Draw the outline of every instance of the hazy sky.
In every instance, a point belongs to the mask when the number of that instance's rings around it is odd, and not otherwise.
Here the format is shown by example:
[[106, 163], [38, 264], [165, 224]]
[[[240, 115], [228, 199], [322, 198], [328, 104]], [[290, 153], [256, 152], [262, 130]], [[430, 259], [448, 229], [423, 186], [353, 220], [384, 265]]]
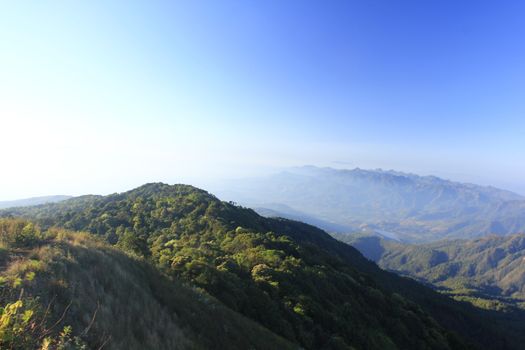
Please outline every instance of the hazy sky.
[[308, 164], [338, 167], [388, 168], [444, 176], [453, 179], [494, 185], [525, 192], [525, 1], [402, 1], [304, 1], [214, 1], [13, 1], [0, 3], [0, 144], [2, 165], [0, 169], [0, 200], [50, 194], [106, 193], [126, 190], [149, 181], [188, 182], [200, 185], [213, 178], [247, 176], [283, 167]]

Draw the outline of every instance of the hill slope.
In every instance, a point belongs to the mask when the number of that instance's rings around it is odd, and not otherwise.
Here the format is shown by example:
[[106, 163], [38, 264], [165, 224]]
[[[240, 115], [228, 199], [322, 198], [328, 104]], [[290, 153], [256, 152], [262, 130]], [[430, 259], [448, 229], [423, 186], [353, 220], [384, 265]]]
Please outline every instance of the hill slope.
[[[293, 211], [302, 213], [306, 221], [322, 225], [324, 229], [345, 233], [363, 229], [370, 232], [377, 232], [407, 241], [418, 242], [438, 240], [444, 238], [467, 238], [494, 233], [500, 235], [525, 232], [525, 198], [510, 192], [493, 188], [453, 182], [430, 176], [424, 177], [392, 171], [355, 169], [351, 170], [339, 170], [327, 168], [303, 167], [289, 170], [275, 175], [259, 178], [233, 181], [217, 188], [217, 193], [222, 197], [236, 201], [251, 207], [272, 209], [278, 215], [291, 218], [297, 218]], [[318, 222], [313, 222], [310, 217], [316, 218]]]
[[461, 240], [445, 241], [419, 245], [405, 245], [375, 237], [362, 237], [350, 239], [350, 243], [360, 250], [364, 255], [379, 263], [384, 268], [406, 274], [435, 285], [457, 291], [470, 292], [483, 296], [511, 301], [525, 301], [525, 235], [513, 235], [504, 237], [492, 236], [471, 240]]
[[185, 185], [148, 184], [129, 192], [107, 196], [85, 196], [59, 203], [29, 208], [18, 208], [0, 212], [4, 216], [24, 216], [36, 220], [45, 227], [57, 225], [76, 230], [85, 230], [101, 235], [121, 248], [144, 256], [169, 276], [199, 286], [231, 308], [258, 322], [278, 334], [306, 348], [321, 348], [394, 349], [417, 348], [447, 349], [468, 347], [452, 331], [457, 332], [481, 348], [517, 348], [523, 338], [498, 316], [451, 300], [415, 282], [384, 271], [368, 261], [355, 249], [334, 239], [324, 232], [312, 226], [288, 220], [263, 218], [253, 211], [222, 202], [204, 191]]
[[[13, 305], [19, 300], [25, 315], [29, 311], [34, 312], [21, 330], [11, 321], [11, 327], [0, 326], [0, 348], [39, 348], [45, 341], [44, 337], [59, 340], [64, 326], [72, 328], [67, 345], [72, 346], [79, 341], [90, 348], [121, 349], [218, 349], [230, 348], [241, 349], [298, 348], [259, 325], [232, 311], [204, 293], [193, 290], [173, 280], [169, 280], [143, 261], [125, 254], [90, 234], [53, 229], [42, 233], [37, 226], [25, 221], [0, 219], [0, 241], [2, 245], [0, 257], [1, 305]], [[53, 341], [50, 348], [54, 349], [57, 344]]]

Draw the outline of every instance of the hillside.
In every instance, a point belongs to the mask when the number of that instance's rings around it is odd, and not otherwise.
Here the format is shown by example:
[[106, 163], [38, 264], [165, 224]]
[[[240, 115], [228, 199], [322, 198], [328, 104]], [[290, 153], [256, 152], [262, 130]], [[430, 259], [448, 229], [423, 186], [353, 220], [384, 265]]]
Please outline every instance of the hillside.
[[263, 218], [253, 211], [221, 201], [204, 191], [185, 185], [148, 184], [129, 192], [107, 196], [84, 196], [53, 204], [1, 211], [2, 216], [19, 216], [33, 219], [45, 228], [56, 225], [75, 230], [85, 230], [101, 236], [121, 249], [142, 256], [171, 278], [197, 286], [218, 299], [231, 309], [248, 317], [292, 342], [309, 349], [335, 349], [352, 347], [358, 349], [464, 349], [471, 343], [480, 348], [517, 348], [522, 340], [523, 329], [510, 327], [505, 318], [452, 300], [412, 281], [381, 270], [367, 260], [355, 249], [334, 239], [324, 232], [312, 226], [288, 220]]
[[502, 235], [525, 232], [525, 198], [514, 193], [494, 188], [454, 182], [431, 176], [420, 176], [392, 171], [355, 169], [351, 170], [309, 167], [290, 168], [284, 172], [264, 177], [249, 179], [239, 179], [216, 186], [215, 191], [222, 197], [255, 208], [265, 208], [272, 211], [274, 215], [295, 219], [299, 218], [331, 232], [346, 233], [360, 231], [378, 233], [407, 242], [425, 242], [448, 238], [468, 238], [492, 234]]
[[512, 235], [510, 236], [492, 236], [471, 240], [452, 240], [420, 245], [404, 245], [397, 242], [383, 240], [378, 237], [359, 237], [346, 239], [358, 249], [366, 256], [377, 262], [383, 268], [399, 272], [452, 291], [456, 294], [471, 295], [517, 304], [525, 302], [525, 235]]
[[0, 252], [0, 279], [1, 283], [0, 304], [5, 307], [0, 328], [0, 348], [28, 349], [44, 347], [45, 343], [51, 349], [139, 349], [218, 349], [229, 348], [242, 349], [297, 348], [259, 325], [228, 309], [208, 295], [166, 278], [145, 262], [110, 246], [91, 234], [54, 229], [42, 232], [38, 226], [26, 221], [3, 219], [0, 223], [0, 241], [2, 245]]

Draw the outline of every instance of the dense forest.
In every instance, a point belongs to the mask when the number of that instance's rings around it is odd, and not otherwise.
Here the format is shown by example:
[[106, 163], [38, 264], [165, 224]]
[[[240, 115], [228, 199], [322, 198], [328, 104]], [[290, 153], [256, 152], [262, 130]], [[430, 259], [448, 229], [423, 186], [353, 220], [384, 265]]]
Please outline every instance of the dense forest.
[[250, 320], [227, 308], [207, 294], [168, 278], [144, 261], [111, 246], [98, 237], [87, 233], [56, 229], [42, 230], [39, 226], [25, 220], [13, 219], [0, 219], [0, 262], [1, 266], [0, 277], [1, 288], [0, 349], [96, 349], [100, 348], [119, 349], [172, 349], [176, 348], [207, 349], [211, 348], [262, 349], [272, 348], [293, 349], [297, 347]]
[[525, 234], [506, 236], [491, 236], [470, 240], [451, 240], [419, 245], [404, 244], [390, 240], [386, 240], [379, 237], [337, 235], [341, 240], [345, 240], [360, 250], [363, 254], [376, 262], [383, 268], [416, 278], [442, 289], [459, 299], [468, 300], [480, 306], [494, 308], [503, 308], [507, 306], [515, 306], [523, 308], [525, 304], [525, 267], [523, 263], [525, 256]]
[[[185, 185], [167, 185], [158, 183], [145, 185], [129, 192], [107, 196], [84, 196], [57, 203], [0, 211], [3, 217], [20, 217], [32, 221], [48, 233], [64, 229], [89, 232], [95, 239], [79, 233], [88, 244], [78, 251], [88, 255], [106, 254], [108, 268], [120, 271], [113, 260], [130, 258], [136, 269], [152, 269], [152, 273], [129, 273], [130, 278], [139, 278], [138, 286], [153, 278], [162, 282], [162, 292], [153, 292], [152, 298], [164, 308], [166, 301], [157, 294], [171, 296], [164, 288], [194, 287], [207, 300], [218, 300], [228, 315], [243, 315], [272, 332], [274, 341], [289, 342], [308, 349], [419, 349], [518, 348], [524, 335], [491, 311], [482, 310], [449, 298], [413, 281], [382, 270], [362, 256], [357, 250], [336, 240], [320, 229], [296, 221], [263, 218], [251, 210], [221, 201], [204, 191]], [[77, 268], [87, 268], [92, 278], [77, 283], [97, 284], [109, 278], [106, 271], [92, 272], [90, 263], [80, 263]], [[165, 337], [172, 332], [156, 325], [159, 321], [140, 317], [135, 327], [153, 327], [148, 332], [161, 332]], [[180, 311], [174, 312], [177, 302], [172, 299], [166, 311], [167, 316], [177, 314], [181, 322], [186, 321]], [[93, 297], [91, 312], [100, 304], [100, 309], [112, 307]], [[199, 326], [194, 324], [187, 327], [189, 341], [198, 344], [191, 336]], [[108, 340], [108, 348], [118, 348], [120, 339]], [[224, 328], [237, 335], [236, 323], [230, 319], [233, 324]], [[96, 316], [92, 329], [105, 318]], [[219, 341], [202, 347], [220, 348]], [[232, 342], [230, 347], [245, 348], [241, 343]], [[255, 348], [272, 348], [265, 345], [252, 343]], [[74, 241], [77, 234], [68, 233], [67, 237]], [[252, 333], [264, 331], [253, 326]], [[159, 348], [170, 348], [168, 344], [159, 344]], [[121, 287], [130, 282], [124, 277]], [[130, 303], [118, 299], [116, 303]]]

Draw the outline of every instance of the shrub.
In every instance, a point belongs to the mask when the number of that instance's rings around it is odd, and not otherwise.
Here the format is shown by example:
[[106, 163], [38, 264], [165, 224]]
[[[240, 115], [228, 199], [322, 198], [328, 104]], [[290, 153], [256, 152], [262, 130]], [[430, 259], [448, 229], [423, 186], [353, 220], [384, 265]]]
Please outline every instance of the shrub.
[[43, 238], [42, 232], [38, 226], [30, 222], [20, 219], [0, 219], [0, 239], [4, 247], [14, 246], [15, 247], [29, 247], [34, 245], [41, 241]]

